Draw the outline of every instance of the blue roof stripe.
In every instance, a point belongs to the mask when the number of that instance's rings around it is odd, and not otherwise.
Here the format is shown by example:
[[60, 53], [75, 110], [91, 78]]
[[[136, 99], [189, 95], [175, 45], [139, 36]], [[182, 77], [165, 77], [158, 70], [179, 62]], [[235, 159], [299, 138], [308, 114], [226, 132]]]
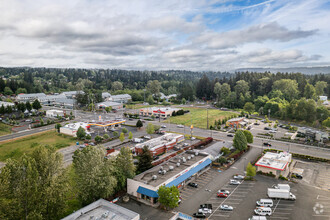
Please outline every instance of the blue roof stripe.
[[157, 192], [154, 191], [140, 186], [139, 187], [137, 191], [137, 193], [143, 194], [150, 197], [157, 198], [158, 198], [158, 196]]
[[192, 169], [180, 176], [171, 182], [166, 185], [167, 187], [176, 186], [178, 185], [193, 175], [201, 170], [207, 166], [212, 163], [211, 159], [207, 159], [202, 163], [198, 165]]

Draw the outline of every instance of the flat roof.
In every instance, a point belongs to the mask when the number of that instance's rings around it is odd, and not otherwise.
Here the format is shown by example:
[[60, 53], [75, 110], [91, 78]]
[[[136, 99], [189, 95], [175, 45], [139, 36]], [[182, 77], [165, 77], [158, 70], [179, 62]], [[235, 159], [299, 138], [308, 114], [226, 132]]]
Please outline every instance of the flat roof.
[[154, 150], [152, 149], [156, 148], [160, 146], [163, 146], [171, 143], [177, 138], [183, 137], [183, 135], [174, 133], [166, 133], [165, 135], [155, 138], [154, 138], [143, 143], [136, 144], [135, 147], [139, 148], [143, 148], [144, 146], [148, 146], [149, 150]]
[[[148, 170], [134, 177], [133, 179], [142, 183], [146, 183], [151, 186], [156, 187], [173, 177], [177, 175], [181, 172], [190, 167], [199, 161], [203, 160], [204, 159], [209, 156], [207, 153], [198, 153], [198, 155], [195, 154], [195, 151], [186, 151], [186, 152], [176, 156], [167, 161]], [[166, 174], [159, 174], [160, 169], [166, 170]], [[157, 175], [157, 179], [153, 179], [153, 175]], [[185, 164], [184, 162], [183, 164], [183, 156], [186, 160]], [[180, 162], [180, 166], [176, 165]], [[170, 170], [170, 165], [172, 169], [174, 170]], [[187, 158], [189, 157], [190, 159]]]
[[136, 219], [136, 220], [140, 219], [140, 215], [137, 213], [125, 208], [118, 205], [112, 203], [103, 199], [100, 199], [76, 211], [70, 215], [62, 219], [63, 220], [89, 220], [102, 219], [107, 220], [105, 219], [118, 220], [129, 220]]
[[261, 157], [255, 165], [258, 166], [272, 169], [279, 170], [284, 170], [288, 164], [291, 160], [291, 154], [289, 153], [280, 152], [280, 153], [267, 152], [263, 157]]
[[244, 117], [239, 117], [237, 118], [233, 118], [228, 120], [228, 122], [239, 121], [244, 120]]
[[180, 110], [179, 108], [165, 107], [148, 107], [146, 108], [141, 108], [140, 111], [157, 111], [159, 110], [164, 112], [167, 111], [176, 111]]

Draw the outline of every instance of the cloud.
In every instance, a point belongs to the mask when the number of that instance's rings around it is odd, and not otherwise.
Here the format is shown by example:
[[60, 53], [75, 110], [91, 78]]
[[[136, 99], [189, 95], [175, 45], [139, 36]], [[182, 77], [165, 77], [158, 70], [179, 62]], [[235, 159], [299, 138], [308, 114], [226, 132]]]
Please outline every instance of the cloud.
[[283, 42], [294, 40], [294, 39], [305, 38], [315, 34], [316, 30], [305, 31], [299, 30], [289, 30], [275, 22], [271, 22], [271, 23], [255, 25], [248, 28], [247, 29], [230, 31], [223, 33], [208, 32], [202, 35], [197, 38], [197, 42], [203, 43], [207, 43], [208, 47], [212, 48], [223, 49], [232, 47], [236, 47], [243, 44], [254, 42], [261, 43], [268, 40], [271, 40]]

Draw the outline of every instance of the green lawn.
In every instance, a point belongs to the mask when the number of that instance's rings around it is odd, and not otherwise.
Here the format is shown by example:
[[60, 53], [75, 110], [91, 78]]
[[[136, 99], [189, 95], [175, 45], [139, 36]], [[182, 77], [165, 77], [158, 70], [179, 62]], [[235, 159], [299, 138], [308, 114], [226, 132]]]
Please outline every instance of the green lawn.
[[[195, 127], [202, 128], [206, 128], [207, 126], [207, 110], [203, 108], [183, 108], [184, 110], [188, 110], [191, 112], [190, 113], [179, 116], [171, 117], [170, 122], [176, 124], [182, 124], [187, 126], [191, 126], [191, 122]], [[214, 124], [215, 120], [221, 120], [225, 118], [234, 115], [238, 115], [234, 113], [227, 111], [223, 111], [215, 109], [209, 109], [208, 112], [209, 126]], [[169, 122], [169, 119], [164, 122]]]
[[65, 136], [57, 133], [54, 131], [49, 131], [44, 133], [33, 135], [28, 137], [7, 142], [7, 143], [0, 144], [0, 161], [4, 161], [9, 158], [13, 158], [16, 159], [23, 155], [24, 153], [28, 154], [33, 151], [34, 148], [39, 144], [46, 144], [55, 146], [58, 149], [66, 147], [72, 145], [76, 142], [75, 138], [69, 136]]
[[12, 127], [3, 123], [0, 123], [0, 136], [6, 135], [11, 133], [11, 129]]

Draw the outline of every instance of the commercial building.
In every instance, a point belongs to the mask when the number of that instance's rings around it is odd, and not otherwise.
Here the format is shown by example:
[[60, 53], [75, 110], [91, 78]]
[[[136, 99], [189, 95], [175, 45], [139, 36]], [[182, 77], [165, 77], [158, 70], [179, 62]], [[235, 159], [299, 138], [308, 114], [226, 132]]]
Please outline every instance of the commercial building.
[[141, 216], [137, 213], [125, 208], [110, 202], [103, 199], [100, 199], [76, 211], [70, 215], [62, 219], [63, 220], [139, 220]]
[[131, 96], [128, 94], [121, 94], [119, 95], [115, 95], [111, 96], [109, 100], [114, 102], [125, 103], [126, 103], [132, 100]]
[[329, 134], [326, 132], [324, 132], [308, 128], [304, 127], [298, 127], [298, 128], [297, 132], [300, 136], [305, 137], [306, 140], [310, 140], [322, 142], [322, 143], [328, 141], [329, 139]]
[[62, 108], [71, 109], [73, 109], [76, 102], [76, 100], [75, 99], [65, 98], [61, 98], [57, 99], [54, 103], [54, 106]]
[[82, 91], [66, 91], [68, 92], [63, 92], [60, 94], [65, 96], [65, 97], [69, 99], [73, 99], [79, 94], [86, 94]]
[[142, 116], [153, 116], [162, 118], [166, 118], [171, 116], [174, 111], [176, 111], [180, 110], [179, 108], [163, 107], [164, 108], [155, 107], [152, 107], [148, 108], [143, 108], [139, 110], [139, 115]]
[[67, 97], [62, 94], [59, 94], [55, 95], [48, 95], [41, 97], [38, 98], [39, 102], [43, 105], [47, 105], [52, 106], [56, 103], [57, 100], [61, 99], [65, 99]]
[[165, 135], [149, 140], [143, 143], [137, 144], [135, 146], [135, 153], [138, 154], [142, 153], [143, 148], [144, 146], [148, 146], [149, 149], [153, 156], [168, 152], [170, 150], [172, 150], [175, 145], [180, 142], [184, 140], [184, 136], [180, 134], [170, 133], [166, 133]]
[[87, 131], [90, 129], [90, 125], [87, 123], [81, 122], [76, 123], [68, 124], [60, 128], [60, 133], [76, 137], [76, 134], [79, 128], [80, 127], [81, 127]]
[[260, 158], [255, 165], [257, 171], [261, 171], [264, 173], [270, 173], [274, 174], [277, 178], [281, 175], [285, 177], [287, 177], [290, 171], [290, 169], [289, 165], [292, 159], [292, 155], [290, 153], [284, 152], [276, 153], [270, 152], [268, 152]]
[[10, 102], [6, 102], [0, 101], [0, 107], [3, 105], [5, 107], [9, 106], [14, 107], [15, 105], [15, 104]]
[[134, 177], [133, 179], [127, 179], [127, 193], [135, 197], [140, 201], [142, 201], [150, 205], [158, 205], [158, 196], [157, 192], [160, 186], [166, 186], [168, 187], [175, 186], [179, 188], [184, 187], [189, 181], [193, 181], [199, 177], [203, 173], [209, 169], [212, 162], [212, 156], [206, 153], [191, 151], [187, 151], [179, 155]]
[[58, 116], [64, 117], [65, 115], [64, 111], [60, 110], [47, 110], [46, 113], [46, 117], [52, 118], [56, 118]]
[[237, 118], [233, 118], [229, 120], [226, 122], [226, 126], [236, 129], [241, 128], [247, 125], [247, 122], [244, 117], [241, 117]]
[[106, 102], [97, 103], [97, 108], [100, 109], [105, 109], [107, 107], [111, 107], [113, 109], [118, 110], [123, 108], [123, 104], [121, 103], [109, 101], [104, 101]]
[[38, 99], [42, 97], [43, 97], [47, 96], [43, 93], [32, 93], [30, 94], [18, 94], [16, 98], [18, 102], [19, 100], [19, 102], [34, 101], [36, 99]]

